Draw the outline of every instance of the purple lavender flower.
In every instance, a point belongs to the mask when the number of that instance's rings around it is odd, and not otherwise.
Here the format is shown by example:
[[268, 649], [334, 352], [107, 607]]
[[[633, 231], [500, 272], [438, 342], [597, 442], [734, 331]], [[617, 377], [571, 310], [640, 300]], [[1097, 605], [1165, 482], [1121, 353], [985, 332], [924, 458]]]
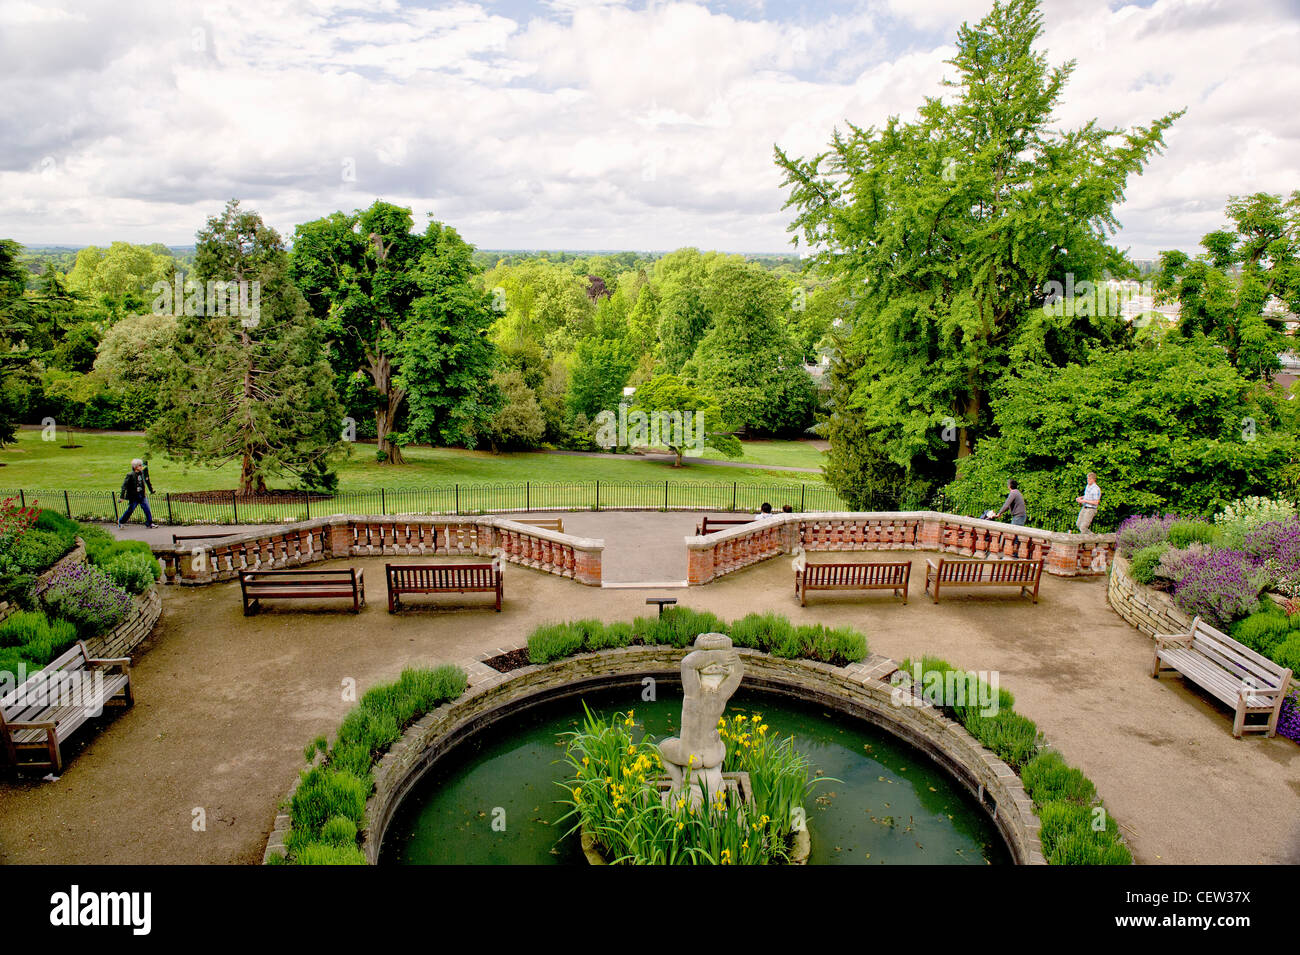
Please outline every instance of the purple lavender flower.
[[1173, 598], [1176, 605], [1187, 614], [1200, 616], [1213, 625], [1221, 627], [1258, 609], [1258, 597], [1266, 578], [1252, 559], [1245, 552], [1229, 550], [1212, 550], [1188, 561], [1183, 577], [1176, 585]]

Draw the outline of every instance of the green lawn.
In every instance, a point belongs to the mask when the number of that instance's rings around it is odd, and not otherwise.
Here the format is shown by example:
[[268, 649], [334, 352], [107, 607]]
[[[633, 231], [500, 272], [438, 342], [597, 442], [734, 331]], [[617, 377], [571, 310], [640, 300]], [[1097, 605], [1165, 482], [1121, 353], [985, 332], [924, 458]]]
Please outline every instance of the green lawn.
[[[601, 458], [535, 453], [494, 454], [489, 452], [413, 447], [404, 450], [410, 464], [400, 467], [381, 465], [374, 460], [374, 444], [357, 444], [337, 466], [342, 490], [455, 484], [531, 482], [686, 482], [770, 484], [822, 484], [820, 474], [763, 470], [758, 464], [786, 463], [818, 467], [821, 453], [802, 442], [750, 442], [746, 447], [746, 460], [753, 460], [757, 466], [742, 468], [692, 464], [676, 469], [668, 463], [631, 457]], [[0, 490], [45, 489], [80, 491], [112, 491], [118, 489], [133, 457], [146, 457], [157, 493], [235, 488], [239, 469], [233, 464], [214, 469], [185, 466], [160, 455], [148, 456], [144, 436], [122, 433], [75, 433], [76, 450], [60, 447], [67, 440], [61, 433], [57, 441], [42, 441], [40, 430], [21, 430], [17, 444], [0, 450]], [[290, 487], [293, 482], [285, 479], [275, 486]]]

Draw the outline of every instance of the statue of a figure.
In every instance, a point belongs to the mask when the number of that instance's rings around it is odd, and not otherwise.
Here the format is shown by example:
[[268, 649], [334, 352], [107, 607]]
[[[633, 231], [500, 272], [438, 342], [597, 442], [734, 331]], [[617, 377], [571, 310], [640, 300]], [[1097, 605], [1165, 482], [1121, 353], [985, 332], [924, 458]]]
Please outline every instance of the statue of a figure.
[[743, 677], [743, 664], [729, 637], [716, 633], [700, 634], [694, 642], [694, 649], [682, 659], [681, 668], [684, 695], [680, 737], [666, 738], [658, 746], [674, 792], [681, 792], [688, 774], [690, 779], [689, 803], [693, 808], [703, 804], [705, 789], [711, 794], [723, 790], [722, 765], [726, 750], [718, 731], [718, 722]]

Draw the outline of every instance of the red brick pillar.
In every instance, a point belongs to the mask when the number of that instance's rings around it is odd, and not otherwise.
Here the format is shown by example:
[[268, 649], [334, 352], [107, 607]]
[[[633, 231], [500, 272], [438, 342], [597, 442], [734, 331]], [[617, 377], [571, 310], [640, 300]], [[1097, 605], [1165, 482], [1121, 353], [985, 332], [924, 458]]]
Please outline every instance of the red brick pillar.
[[1079, 545], [1078, 541], [1070, 539], [1070, 535], [1057, 535], [1052, 539], [1045, 567], [1048, 573], [1057, 576], [1077, 576], [1077, 571]]
[[339, 519], [330, 523], [325, 529], [324, 541], [326, 546], [326, 558], [335, 559], [349, 556], [353, 540], [353, 526], [351, 521], [346, 519]]
[[713, 579], [715, 570], [714, 561], [716, 545], [698, 548], [688, 547], [688, 584], [692, 586], [708, 583]]
[[600, 548], [582, 548], [574, 546], [574, 580], [585, 585], [599, 587], [602, 581], [602, 573], [601, 566], [602, 552]]
[[927, 516], [921, 520], [918, 533], [917, 546], [923, 550], [940, 550], [942, 541], [942, 521], [937, 517]]

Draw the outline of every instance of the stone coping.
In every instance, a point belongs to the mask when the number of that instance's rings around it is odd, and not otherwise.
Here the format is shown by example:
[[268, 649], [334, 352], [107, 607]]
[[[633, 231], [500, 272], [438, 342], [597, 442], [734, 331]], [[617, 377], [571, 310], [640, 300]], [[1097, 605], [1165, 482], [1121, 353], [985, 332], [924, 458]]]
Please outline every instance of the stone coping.
[[[1019, 777], [1009, 766], [936, 708], [887, 682], [898, 666], [890, 659], [873, 654], [865, 661], [840, 668], [816, 661], [783, 659], [741, 648], [749, 688], [823, 705], [873, 724], [923, 751], [975, 797], [996, 824], [1017, 864], [1046, 864], [1039, 837], [1041, 825]], [[459, 699], [446, 703], [417, 720], [373, 767], [375, 790], [368, 800], [361, 847], [371, 865], [378, 861], [384, 835], [399, 803], [438, 760], [480, 731], [531, 708], [591, 690], [625, 686], [639, 694], [643, 677], [650, 676], [671, 686], [680, 680], [680, 661], [688, 650], [662, 646], [635, 646], [582, 654], [501, 674], [481, 662], [511, 648], [497, 648], [460, 664], [469, 675], [469, 686]], [[278, 817], [265, 853], [282, 855], [288, 817]]]
[[804, 522], [849, 521], [892, 521], [941, 522], [966, 526], [1002, 533], [1013, 533], [1042, 541], [1079, 544], [1114, 544], [1115, 534], [1083, 534], [1049, 531], [1031, 527], [934, 511], [850, 512], [779, 513], [770, 518], [720, 530], [707, 535], [690, 535], [685, 538], [687, 549], [704, 549], [720, 542], [741, 538], [762, 527]]

